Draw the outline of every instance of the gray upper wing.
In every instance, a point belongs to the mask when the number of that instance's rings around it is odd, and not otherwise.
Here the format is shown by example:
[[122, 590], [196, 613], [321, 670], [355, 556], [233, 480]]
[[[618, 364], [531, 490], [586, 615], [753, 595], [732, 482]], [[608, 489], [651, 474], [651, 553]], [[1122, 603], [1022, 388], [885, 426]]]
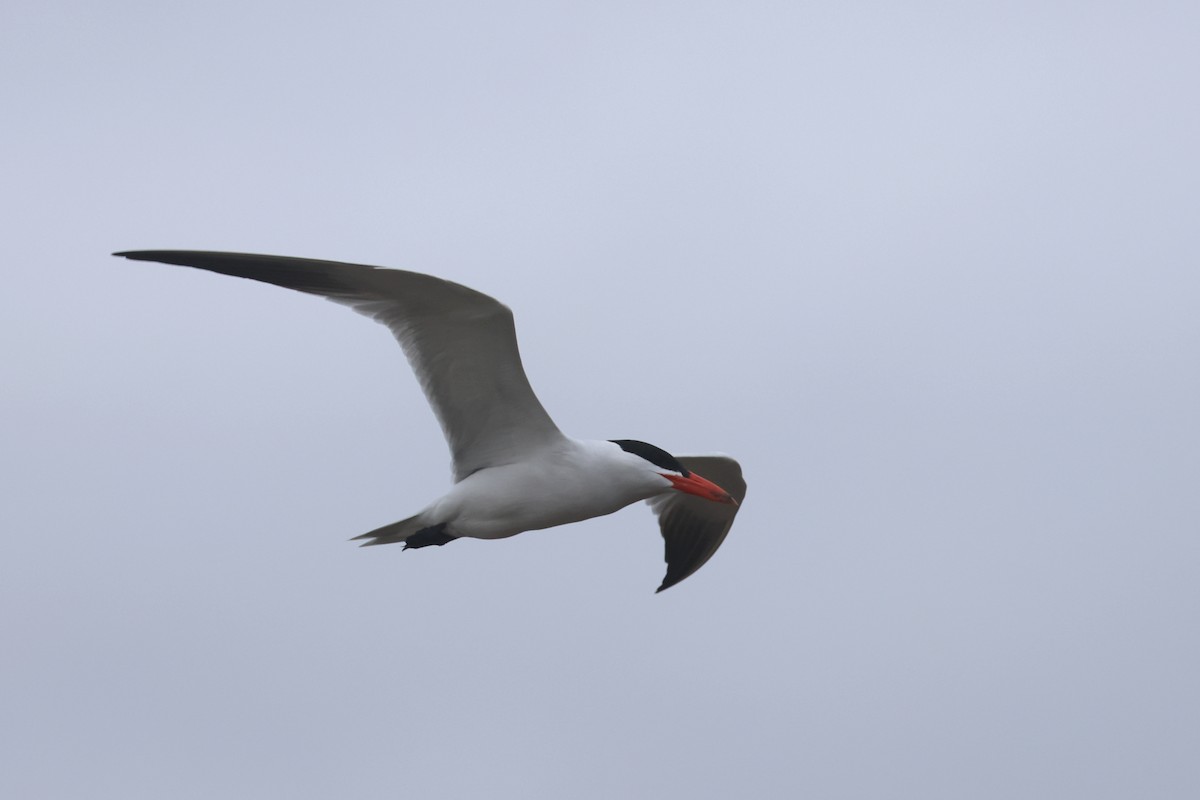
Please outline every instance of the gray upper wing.
[[456, 482], [479, 469], [516, 460], [562, 436], [529, 385], [520, 358], [512, 313], [508, 308], [491, 297], [461, 285], [419, 273], [338, 262], [254, 254], [164, 250], [115, 253], [126, 258], [187, 266], [260, 281], [324, 297], [349, 307], [388, 326], [401, 345], [441, 425], [451, 451]]

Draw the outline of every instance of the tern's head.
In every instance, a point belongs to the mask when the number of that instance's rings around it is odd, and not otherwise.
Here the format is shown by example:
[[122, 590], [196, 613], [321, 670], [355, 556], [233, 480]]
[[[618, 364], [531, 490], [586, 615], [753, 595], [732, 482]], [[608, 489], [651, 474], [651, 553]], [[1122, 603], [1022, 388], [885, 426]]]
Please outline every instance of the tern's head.
[[653, 445], [637, 440], [609, 440], [624, 451], [641, 460], [647, 470], [651, 470], [671, 482], [668, 488], [693, 495], [712, 501], [737, 505], [737, 501], [725, 490], [708, 480], [690, 471], [677, 459], [666, 451]]

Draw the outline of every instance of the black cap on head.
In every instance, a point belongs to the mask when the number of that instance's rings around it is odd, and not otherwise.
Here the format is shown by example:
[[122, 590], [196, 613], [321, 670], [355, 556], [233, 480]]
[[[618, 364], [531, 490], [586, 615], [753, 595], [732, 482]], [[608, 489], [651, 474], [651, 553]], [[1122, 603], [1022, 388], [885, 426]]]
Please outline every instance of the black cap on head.
[[627, 452], [638, 456], [663, 469], [679, 473], [684, 477], [688, 477], [691, 473], [673, 456], [664, 450], [648, 443], [636, 440], [609, 440]]

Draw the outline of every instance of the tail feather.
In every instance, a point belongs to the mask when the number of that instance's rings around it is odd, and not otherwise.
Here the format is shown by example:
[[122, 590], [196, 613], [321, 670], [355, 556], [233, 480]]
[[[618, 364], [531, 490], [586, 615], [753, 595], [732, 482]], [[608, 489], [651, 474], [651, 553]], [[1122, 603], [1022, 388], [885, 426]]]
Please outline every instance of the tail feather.
[[417, 515], [407, 519], [386, 525], [364, 534], [352, 538], [351, 541], [367, 539], [361, 546], [371, 546], [404, 542], [411, 535], [421, 530], [423, 526]]

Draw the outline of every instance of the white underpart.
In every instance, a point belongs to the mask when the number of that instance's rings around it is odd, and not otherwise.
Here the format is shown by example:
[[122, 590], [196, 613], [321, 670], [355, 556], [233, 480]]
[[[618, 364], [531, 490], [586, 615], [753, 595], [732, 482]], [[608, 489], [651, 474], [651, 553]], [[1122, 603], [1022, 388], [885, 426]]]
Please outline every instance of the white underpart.
[[504, 538], [524, 531], [543, 529], [613, 513], [628, 505], [674, 490], [662, 470], [610, 442], [577, 440], [565, 437], [558, 445], [544, 449], [535, 458], [477, 471], [453, 486], [449, 492], [418, 515], [423, 525], [447, 524], [446, 532], [453, 536], [486, 539]]

